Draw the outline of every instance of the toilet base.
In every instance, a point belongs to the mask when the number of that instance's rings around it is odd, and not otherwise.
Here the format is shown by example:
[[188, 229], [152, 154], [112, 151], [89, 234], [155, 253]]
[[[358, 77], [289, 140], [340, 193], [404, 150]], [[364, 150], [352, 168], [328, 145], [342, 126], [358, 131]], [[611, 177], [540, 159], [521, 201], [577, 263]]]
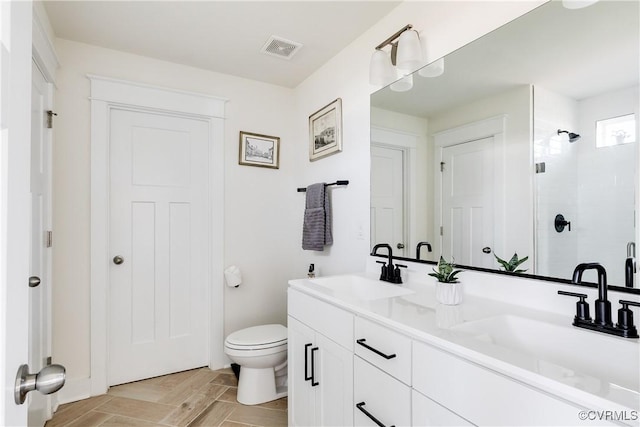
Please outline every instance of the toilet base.
[[276, 386], [276, 378], [273, 368], [260, 369], [250, 368], [243, 366], [241, 367], [240, 378], [238, 383], [237, 398], [238, 402], [245, 405], [255, 405], [286, 397], [288, 394], [287, 386]]

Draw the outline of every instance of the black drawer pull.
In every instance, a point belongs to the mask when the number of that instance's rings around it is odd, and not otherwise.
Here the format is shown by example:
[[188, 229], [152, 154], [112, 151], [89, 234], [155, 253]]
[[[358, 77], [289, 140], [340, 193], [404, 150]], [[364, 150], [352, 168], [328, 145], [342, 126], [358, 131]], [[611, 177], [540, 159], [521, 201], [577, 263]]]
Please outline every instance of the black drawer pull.
[[[376, 424], [381, 427], [387, 427], [381, 422], [365, 409], [364, 410], [365, 402], [361, 402], [357, 404], [356, 403], [356, 408], [360, 410], [363, 414], [373, 421]], [[393, 425], [389, 427], [396, 427]]]
[[385, 354], [378, 350], [366, 344], [365, 345], [366, 339], [359, 339], [355, 342], [360, 345], [371, 351], [388, 360], [396, 357], [396, 353], [389, 355]]
[[312, 387], [319, 385], [319, 382], [315, 381], [315, 356], [314, 358], [315, 351], [319, 350], [319, 348], [314, 346], [311, 350], [311, 383]]
[[308, 381], [312, 379], [312, 376], [309, 376], [308, 373], [308, 349], [311, 345], [312, 347], [312, 343], [307, 343], [309, 344], [305, 344], [304, 349], [305, 353], [304, 358], [304, 363], [305, 371], [304, 373], [305, 377], [305, 381]]

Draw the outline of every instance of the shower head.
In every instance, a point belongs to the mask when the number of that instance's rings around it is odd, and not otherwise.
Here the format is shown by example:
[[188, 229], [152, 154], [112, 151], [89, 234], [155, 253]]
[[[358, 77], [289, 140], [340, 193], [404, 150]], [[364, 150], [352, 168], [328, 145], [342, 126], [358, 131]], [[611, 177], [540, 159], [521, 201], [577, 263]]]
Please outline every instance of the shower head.
[[571, 143], [575, 142], [581, 138], [581, 137], [579, 134], [570, 132], [566, 130], [562, 130], [558, 129], [557, 132], [558, 135], [565, 133], [568, 135], [569, 141]]

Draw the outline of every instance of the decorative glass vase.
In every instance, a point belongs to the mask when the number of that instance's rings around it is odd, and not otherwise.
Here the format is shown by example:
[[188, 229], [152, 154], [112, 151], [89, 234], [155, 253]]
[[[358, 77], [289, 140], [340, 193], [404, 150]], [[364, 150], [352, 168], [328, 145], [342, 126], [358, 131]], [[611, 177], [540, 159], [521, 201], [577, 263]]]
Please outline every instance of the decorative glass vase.
[[448, 283], [436, 282], [436, 299], [439, 303], [447, 305], [457, 305], [461, 303], [463, 294], [462, 291], [462, 283], [458, 282], [454, 283]]

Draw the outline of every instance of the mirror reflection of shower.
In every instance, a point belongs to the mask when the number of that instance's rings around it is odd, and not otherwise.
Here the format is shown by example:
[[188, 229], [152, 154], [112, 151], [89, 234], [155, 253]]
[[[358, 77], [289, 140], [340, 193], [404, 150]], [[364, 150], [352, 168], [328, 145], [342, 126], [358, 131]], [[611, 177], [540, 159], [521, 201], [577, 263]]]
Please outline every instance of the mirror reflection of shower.
[[565, 133], [568, 135], [568, 139], [570, 143], [573, 143], [580, 139], [581, 137], [579, 134], [567, 131], [568, 130], [564, 130], [558, 129], [557, 132], [558, 135], [562, 135], [560, 134]]

